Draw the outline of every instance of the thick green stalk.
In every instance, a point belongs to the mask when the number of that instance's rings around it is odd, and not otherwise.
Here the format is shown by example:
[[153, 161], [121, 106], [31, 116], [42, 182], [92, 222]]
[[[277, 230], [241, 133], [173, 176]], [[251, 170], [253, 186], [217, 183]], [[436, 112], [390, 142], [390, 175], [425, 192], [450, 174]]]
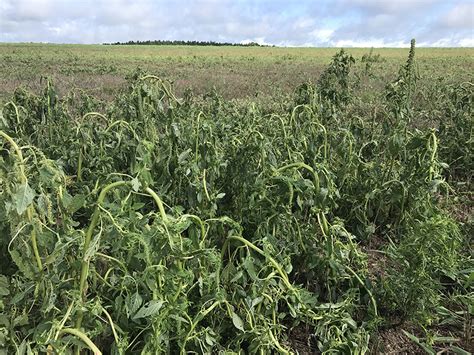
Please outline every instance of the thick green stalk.
[[[230, 240], [235, 240], [240, 242], [258, 253], [266, 258], [270, 262], [280, 275], [286, 287], [291, 291], [295, 291], [294, 287], [289, 281], [288, 276], [281, 266], [275, 259], [268, 255], [261, 249], [249, 241], [239, 236], [231, 236], [227, 238], [222, 249], [221, 256], [221, 260], [225, 254], [225, 250], [227, 247], [227, 245]], [[218, 271], [216, 278], [219, 284], [220, 281], [220, 275]]]
[[327, 131], [324, 125], [317, 123], [318, 126], [323, 129], [324, 135], [324, 143], [323, 148], [324, 148], [323, 152], [323, 156], [325, 161], [327, 160], [328, 148], [328, 142]]
[[[87, 229], [83, 246], [83, 258], [81, 268], [80, 284], [79, 293], [84, 300], [85, 298], [86, 286], [89, 269], [89, 260], [87, 260], [86, 255], [88, 249], [91, 241], [93, 232], [98, 222], [100, 211], [100, 206], [103, 202], [108, 191], [116, 187], [122, 186], [128, 184], [128, 182], [123, 181], [119, 181], [110, 184], [104, 187], [99, 195], [95, 209], [90, 223], [88, 229]], [[76, 324], [76, 328], [80, 328], [82, 321], [83, 314], [80, 312], [77, 319]]]
[[269, 330], [268, 333], [273, 342], [275, 346], [279, 351], [282, 354], [288, 355], [291, 354], [290, 352], [283, 348], [277, 339], [273, 334], [271, 330]]
[[85, 290], [86, 282], [89, 266], [89, 261], [85, 259], [85, 255], [89, 247], [92, 237], [93, 232], [97, 224], [99, 216], [99, 207], [103, 202], [108, 191], [116, 187], [128, 184], [128, 182], [123, 181], [119, 181], [110, 184], [103, 188], [99, 195], [95, 209], [89, 226], [87, 230], [83, 246], [83, 258], [81, 272], [80, 289], [80, 293], [82, 296]]
[[160, 84], [163, 90], [168, 97], [173, 99], [175, 102], [179, 104], [179, 101], [171, 91], [171, 88], [167, 87], [162, 79], [154, 75], [149, 74], [142, 77], [139, 79], [142, 81], [149, 79], [153, 79], [158, 81]]
[[24, 161], [22, 153], [20, 149], [14, 140], [7, 134], [3, 131], [0, 130], [0, 136], [4, 138], [12, 147], [14, 149], [19, 161], [20, 161], [19, 167], [20, 173], [20, 177], [21, 183], [25, 183], [27, 182], [27, 178], [24, 171], [23, 161]]
[[[433, 130], [428, 140], [428, 149], [431, 149], [430, 163], [429, 174], [429, 181], [432, 181], [434, 177], [435, 172], [436, 160], [436, 156], [438, 148], [438, 144], [436, 135]], [[432, 143], [431, 145], [431, 141], [432, 139]]]
[[94, 355], [102, 355], [102, 353], [99, 348], [95, 345], [89, 337], [78, 329], [70, 328], [65, 328], [61, 330], [61, 333], [64, 333], [73, 335], [77, 337], [83, 341], [93, 352]]
[[3, 106], [6, 107], [9, 105], [13, 106], [15, 111], [17, 124], [20, 125], [19, 113], [18, 108], [14, 102], [12, 101], [8, 102]]
[[183, 344], [181, 347], [181, 354], [186, 354], [186, 345], [188, 341], [192, 338], [192, 334], [195, 328], [202, 319], [214, 309], [222, 303], [224, 301], [215, 301], [210, 307], [203, 311], [201, 310], [191, 322], [190, 320], [190, 329], [186, 337], [183, 342]]
[[[28, 181], [25, 173], [23, 164], [24, 160], [21, 150], [13, 139], [9, 135], [2, 131], [0, 131], [0, 136], [4, 138], [13, 148], [17, 156], [20, 163], [19, 166], [20, 176], [20, 180], [22, 184], [26, 185]], [[33, 223], [31, 234], [31, 240], [33, 252], [35, 256], [36, 261], [39, 272], [41, 272], [43, 268], [42, 261], [39, 252], [37, 242], [36, 229]], [[26, 209], [28, 222], [31, 223], [33, 222], [33, 215], [34, 209], [31, 205]]]
[[195, 151], [195, 159], [196, 165], [198, 164], [199, 152], [198, 154], [199, 140], [199, 136], [200, 120], [200, 116], [205, 114], [202, 111], [198, 114], [196, 122], [197, 121], [196, 126], [197, 124], [196, 132]]
[[86, 113], [82, 118], [82, 121], [84, 121], [87, 117], [92, 116], [96, 116], [101, 117], [107, 124], [108, 122], [108, 120], [106, 116], [100, 113], [96, 112], [90, 112]]
[[298, 162], [296, 163], [292, 163], [284, 166], [277, 169], [277, 172], [282, 172], [285, 170], [293, 168], [303, 168], [309, 171], [313, 176], [315, 187], [316, 193], [320, 193], [320, 186], [319, 177], [316, 173], [312, 167], [302, 162]]
[[83, 148], [81, 147], [79, 151], [78, 165], [77, 168], [77, 181], [82, 181], [82, 172], [83, 154]]
[[151, 188], [147, 187], [145, 190], [147, 193], [151, 195], [158, 207], [160, 213], [161, 219], [162, 217], [163, 222], [168, 222], [168, 218], [164, 209], [164, 207], [163, 203], [161, 199]]
[[206, 178], [206, 169], [204, 169], [203, 172], [203, 179], [202, 177], [203, 183], [203, 187], [207, 200], [210, 201], [210, 196], [208, 192]]
[[369, 297], [371, 301], [375, 317], [376, 316], [378, 315], [377, 306], [375, 299], [372, 293], [368, 288], [364, 282], [362, 280], [357, 274], [357, 273], [348, 266], [345, 266], [348, 271], [352, 274], [361, 285], [361, 286], [365, 288]]

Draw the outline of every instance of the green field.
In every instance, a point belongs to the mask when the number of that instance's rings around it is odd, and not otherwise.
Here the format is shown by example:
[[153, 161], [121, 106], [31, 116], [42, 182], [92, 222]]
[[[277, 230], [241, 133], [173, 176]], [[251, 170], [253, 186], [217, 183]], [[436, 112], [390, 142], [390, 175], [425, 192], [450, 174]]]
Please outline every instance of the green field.
[[474, 199], [472, 179], [474, 170], [474, 49], [415, 49], [413, 40], [411, 49], [339, 49], [146, 46], [104, 46], [0, 44], [0, 354], [336, 354], [468, 354], [473, 352], [474, 286]]
[[[6, 97], [21, 84], [37, 91], [42, 87], [40, 78], [45, 76], [53, 79], [60, 93], [66, 93], [75, 87], [85, 89], [97, 96], [109, 99], [126, 84], [125, 77], [139, 67], [147, 71], [174, 82], [176, 91], [181, 95], [186, 88], [192, 88], [196, 94], [203, 94], [210, 91], [214, 86], [225, 98], [243, 98], [257, 95], [272, 96], [277, 93], [290, 93], [303, 82], [316, 80], [337, 51], [337, 48], [284, 48], [260, 47], [124, 46], [29, 44], [0, 44], [0, 100]], [[474, 48], [454, 48], [444, 49], [420, 48], [417, 54], [417, 62], [425, 80], [430, 81], [433, 76], [439, 76], [452, 81], [472, 81], [474, 70]], [[372, 71], [380, 81], [384, 82], [395, 79], [399, 66], [406, 60], [406, 49], [374, 49], [374, 54], [380, 54], [383, 62], [373, 64]], [[363, 55], [369, 52], [368, 48], [347, 49], [358, 60], [355, 70], [364, 71], [364, 64], [359, 61]]]

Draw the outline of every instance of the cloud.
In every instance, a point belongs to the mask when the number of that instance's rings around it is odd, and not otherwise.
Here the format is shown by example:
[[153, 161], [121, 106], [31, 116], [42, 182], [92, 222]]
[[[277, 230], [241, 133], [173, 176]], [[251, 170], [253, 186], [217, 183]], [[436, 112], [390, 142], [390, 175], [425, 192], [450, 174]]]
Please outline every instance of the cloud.
[[388, 14], [386, 13], [399, 14], [403, 13], [406, 15], [408, 11], [411, 11], [420, 9], [425, 9], [439, 2], [439, 0], [391, 0], [336, 0], [344, 6], [350, 9], [356, 9], [367, 12], [373, 14]]
[[453, 46], [472, 45], [473, 31], [473, 2], [449, 0], [338, 0], [220, 0], [82, 0], [78, 1], [58, 0], [0, 0], [0, 41], [16, 42], [96, 43], [135, 40], [159, 39], [212, 40], [238, 43], [244, 41], [290, 46], [405, 46], [413, 36], [425, 46], [442, 45]]
[[468, 3], [464, 3], [457, 5], [453, 8], [441, 19], [441, 23], [449, 27], [454, 28], [467, 28], [474, 32], [474, 2], [470, 2]]
[[465, 47], [472, 47], [474, 40], [474, 3], [458, 2], [451, 5], [453, 6], [445, 6], [444, 11], [432, 17], [431, 21], [428, 25], [421, 29], [418, 37], [420, 45], [439, 47], [450, 47], [454, 46]]
[[410, 47], [410, 42], [400, 41], [391, 42], [387, 42], [381, 39], [375, 39], [359, 40], [354, 40], [348, 39], [335, 41], [333, 44], [336, 47], [367, 47], [365, 48], [372, 47], [376, 48], [383, 47], [392, 47], [397, 48]]
[[334, 30], [330, 29], [326, 29], [322, 28], [324, 29], [316, 29], [310, 32], [309, 34], [312, 38], [309, 40], [314, 39], [316, 42], [321, 43], [328, 43], [331, 39], [332, 36], [334, 32]]
[[468, 38], [466, 38], [459, 40], [458, 45], [461, 47], [474, 47], [474, 38], [472, 37]]

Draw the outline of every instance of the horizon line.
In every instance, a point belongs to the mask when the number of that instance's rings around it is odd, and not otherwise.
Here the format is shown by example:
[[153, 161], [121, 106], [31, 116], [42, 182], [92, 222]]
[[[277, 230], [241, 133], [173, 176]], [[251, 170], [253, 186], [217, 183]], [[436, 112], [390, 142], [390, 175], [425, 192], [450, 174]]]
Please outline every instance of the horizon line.
[[[318, 48], [322, 49], [337, 48], [345, 48], [349, 49], [366, 48], [389, 49], [399, 49], [410, 48], [410, 44], [408, 42], [406, 46], [346, 46], [338, 46], [330, 45], [332, 46], [288, 45], [266, 44], [260, 44], [254, 41], [254, 45], [246, 44], [238, 42], [220, 42], [193, 40], [177, 40], [175, 41], [196, 42], [200, 43], [213, 42], [217, 44], [215, 45], [183, 44], [137, 44], [139, 43], [130, 44], [126, 42], [81, 43], [67, 42], [29, 41], [11, 42], [6, 42], [0, 41], [0, 45], [16, 45], [20, 44], [43, 45], [69, 45], [88, 46], [92, 45], [111, 46], [183, 46], [196, 47], [200, 46], [215, 47], [245, 47], [252, 48], [250, 47], [273, 48]], [[474, 46], [439, 46], [419, 45], [418, 42], [416, 48], [441, 49], [455, 49], [459, 48], [468, 49], [474, 49]], [[176, 40], [160, 40], [163, 41], [169, 41], [171, 42]], [[146, 40], [141, 41], [142, 42], [146, 42]]]

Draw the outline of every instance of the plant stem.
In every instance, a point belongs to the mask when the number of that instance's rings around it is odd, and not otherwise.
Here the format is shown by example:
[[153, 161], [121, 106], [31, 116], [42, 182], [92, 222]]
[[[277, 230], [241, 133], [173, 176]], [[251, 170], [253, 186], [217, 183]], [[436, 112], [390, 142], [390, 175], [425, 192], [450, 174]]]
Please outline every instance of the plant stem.
[[102, 355], [102, 353], [99, 349], [86, 334], [77, 329], [71, 328], [65, 328], [61, 330], [61, 333], [64, 333], [73, 335], [79, 338], [80, 339], [93, 351], [94, 355]]
[[[79, 293], [81, 297], [85, 300], [85, 295], [87, 279], [89, 268], [89, 260], [85, 257], [91, 241], [93, 232], [97, 224], [99, 218], [100, 210], [99, 206], [102, 204], [108, 191], [116, 187], [123, 186], [129, 183], [124, 181], [119, 181], [110, 184], [104, 187], [99, 195], [95, 209], [89, 226], [86, 232], [85, 238], [83, 246], [83, 258], [81, 268], [80, 284]], [[80, 312], [77, 319], [76, 324], [76, 328], [80, 328], [82, 322], [82, 318], [83, 314]]]
[[[28, 222], [32, 224], [31, 238], [32, 247], [33, 251], [36, 261], [39, 272], [42, 272], [43, 266], [38, 247], [37, 242], [36, 232], [35, 225], [31, 223], [33, 222], [33, 215], [34, 209], [32, 205], [31, 205], [26, 209]], [[24, 159], [21, 150], [12, 137], [0, 130], [0, 136], [4, 138], [13, 148], [18, 158], [19, 162], [20, 178], [21, 184], [26, 185], [28, 184], [28, 180], [23, 167]]]
[[147, 187], [145, 190], [147, 193], [151, 195], [158, 207], [160, 214], [161, 217], [164, 223], [168, 222], [168, 218], [164, 209], [164, 207], [163, 203], [161, 199], [151, 188]]

